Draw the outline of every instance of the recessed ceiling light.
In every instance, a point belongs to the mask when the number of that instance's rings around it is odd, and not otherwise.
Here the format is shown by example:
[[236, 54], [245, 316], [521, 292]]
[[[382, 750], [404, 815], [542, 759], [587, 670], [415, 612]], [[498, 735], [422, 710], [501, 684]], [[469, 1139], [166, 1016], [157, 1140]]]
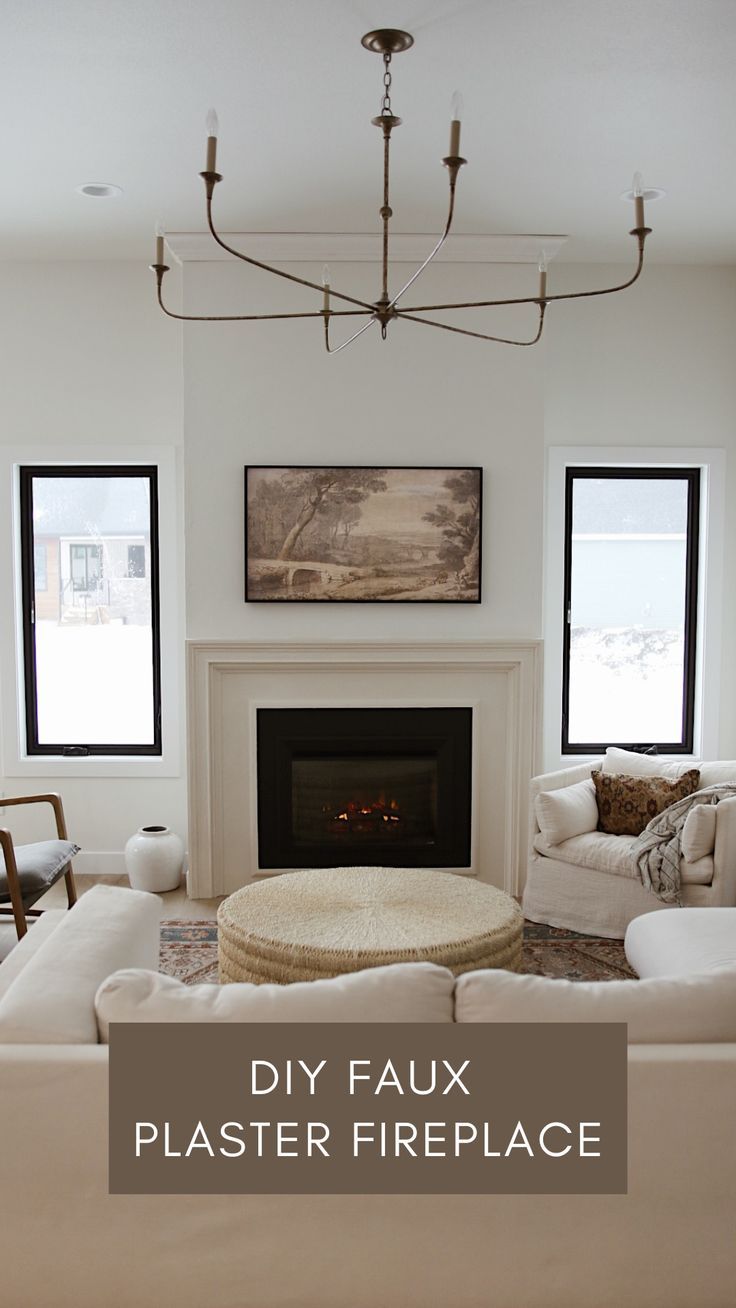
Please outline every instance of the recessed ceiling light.
[[104, 183], [87, 183], [76, 187], [76, 191], [80, 194], [93, 198], [117, 198], [123, 195], [122, 188], [114, 184]]

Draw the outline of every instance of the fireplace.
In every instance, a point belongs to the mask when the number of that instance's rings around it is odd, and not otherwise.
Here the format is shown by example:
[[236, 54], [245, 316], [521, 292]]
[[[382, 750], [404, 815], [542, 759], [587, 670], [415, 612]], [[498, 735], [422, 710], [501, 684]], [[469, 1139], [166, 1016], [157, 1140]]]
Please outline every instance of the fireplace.
[[266, 869], [353, 865], [425, 867], [469, 867], [471, 850], [472, 708], [386, 708], [324, 708], [257, 709], [258, 864]]

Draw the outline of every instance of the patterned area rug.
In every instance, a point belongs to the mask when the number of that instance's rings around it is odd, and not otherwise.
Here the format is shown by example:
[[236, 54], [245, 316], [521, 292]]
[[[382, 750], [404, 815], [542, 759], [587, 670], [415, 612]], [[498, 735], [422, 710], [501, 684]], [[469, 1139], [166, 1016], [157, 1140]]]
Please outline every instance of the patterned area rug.
[[524, 941], [522, 973], [579, 981], [590, 981], [626, 979], [636, 979], [637, 974], [631, 969], [626, 959], [622, 941], [580, 934], [570, 930], [528, 922], [524, 925]]
[[[584, 935], [568, 930], [526, 922], [524, 933], [524, 953], [521, 971], [529, 974], [580, 981], [635, 978], [635, 974], [626, 962], [622, 941]], [[217, 927], [215, 921], [169, 920], [161, 924], [160, 970], [189, 984], [205, 982], [216, 983], [218, 979], [217, 954]]]

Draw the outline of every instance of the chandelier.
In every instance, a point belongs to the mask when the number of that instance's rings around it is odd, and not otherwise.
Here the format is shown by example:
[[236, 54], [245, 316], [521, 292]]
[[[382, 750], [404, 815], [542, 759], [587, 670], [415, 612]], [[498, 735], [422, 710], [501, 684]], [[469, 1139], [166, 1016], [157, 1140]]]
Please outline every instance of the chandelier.
[[[540, 340], [549, 303], [607, 295], [624, 290], [637, 281], [643, 269], [645, 239], [652, 229], [645, 225], [644, 201], [664, 194], [658, 190], [644, 190], [640, 173], [635, 174], [631, 190], [621, 197], [634, 203], [634, 226], [630, 233], [637, 241], [638, 257], [634, 273], [622, 283], [598, 289], [548, 295], [545, 251], [540, 252], [537, 295], [500, 299], [405, 305], [402, 298], [438, 254], [452, 230], [457, 179], [465, 160], [460, 153], [462, 101], [456, 92], [452, 98], [449, 150], [442, 162], [448, 172], [449, 198], [447, 217], [442, 233], [423, 262], [397, 292], [389, 291], [389, 235], [392, 210], [390, 203], [390, 149], [392, 132], [403, 121], [393, 113], [391, 99], [391, 57], [412, 47], [414, 38], [403, 30], [383, 29], [367, 33], [361, 40], [364, 48], [383, 57], [383, 88], [379, 114], [370, 121], [381, 130], [383, 142], [383, 198], [379, 212], [382, 225], [381, 294], [373, 303], [337, 290], [331, 283], [327, 265], [319, 284], [256, 259], [232, 247], [216, 230], [211, 209], [215, 185], [223, 180], [216, 170], [218, 119], [213, 109], [207, 115], [207, 150], [205, 170], [200, 174], [205, 183], [207, 224], [212, 237], [223, 250], [243, 262], [321, 294], [321, 310], [260, 314], [196, 315], [176, 313], [165, 305], [162, 292], [163, 278], [169, 268], [164, 261], [165, 233], [160, 225], [156, 228], [156, 257], [151, 269], [156, 275], [158, 303], [165, 314], [180, 321], [211, 322], [322, 319], [325, 346], [329, 354], [339, 352], [376, 324], [385, 340], [390, 323], [401, 320], [483, 340], [518, 346], [532, 346]], [[511, 305], [536, 305], [536, 330], [527, 340], [495, 335], [424, 316], [449, 311], [495, 308]], [[332, 339], [332, 321], [344, 318], [357, 328], [337, 345]]]

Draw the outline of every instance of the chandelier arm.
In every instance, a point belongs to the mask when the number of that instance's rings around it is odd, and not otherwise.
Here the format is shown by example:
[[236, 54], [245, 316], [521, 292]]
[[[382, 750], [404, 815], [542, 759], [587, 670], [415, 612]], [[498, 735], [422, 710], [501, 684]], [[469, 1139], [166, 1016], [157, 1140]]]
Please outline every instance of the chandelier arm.
[[[404, 315], [434, 311], [514, 305], [533, 304], [540, 302], [538, 296], [532, 296], [486, 301], [410, 306], [404, 310], [398, 310], [399, 314]], [[624, 282], [611, 287], [577, 292], [548, 295], [544, 297], [545, 304], [557, 301], [594, 297], [615, 293], [626, 289], [635, 283], [641, 275], [644, 261], [644, 247], [643, 238], [640, 238], [639, 256], [637, 266], [632, 276]]]
[[[193, 315], [178, 313], [170, 309], [164, 304], [162, 296], [162, 278], [158, 279], [157, 295], [158, 303], [164, 314], [179, 321], [208, 322], [256, 321], [274, 319], [282, 320], [287, 319], [319, 318], [324, 316], [322, 311], [291, 313], [261, 314], [229, 315]], [[331, 312], [331, 316], [363, 316], [363, 310], [340, 310]]]
[[394, 307], [398, 301], [413, 284], [437, 254], [444, 244], [450, 232], [454, 214], [455, 192], [455, 184], [453, 180], [450, 186], [450, 201], [448, 215], [445, 227], [442, 234], [434, 247], [424, 261], [411, 277], [392, 299], [389, 307]]
[[326, 351], [330, 354], [338, 353], [364, 333], [373, 323], [378, 319], [372, 314], [369, 321], [338, 346], [332, 348], [329, 341], [329, 320], [332, 314], [328, 312], [323, 312], [324, 322], [324, 335]]
[[[215, 228], [212, 216], [212, 197], [208, 193], [206, 206], [208, 225], [210, 232], [217, 244], [235, 257], [247, 263], [285, 279], [323, 293], [323, 286], [279, 269], [244, 254], [231, 246], [220, 237]], [[330, 287], [330, 295], [352, 304], [358, 305], [364, 310], [372, 313], [374, 309], [373, 305], [351, 296], [339, 292]]]
[[519, 340], [482, 333], [427, 319], [411, 314], [407, 311], [399, 311], [398, 318], [439, 328], [444, 330], [477, 338], [483, 340], [523, 347], [535, 345], [540, 339], [542, 335], [546, 305], [538, 301], [540, 314], [538, 329], [535, 336], [528, 340]]

